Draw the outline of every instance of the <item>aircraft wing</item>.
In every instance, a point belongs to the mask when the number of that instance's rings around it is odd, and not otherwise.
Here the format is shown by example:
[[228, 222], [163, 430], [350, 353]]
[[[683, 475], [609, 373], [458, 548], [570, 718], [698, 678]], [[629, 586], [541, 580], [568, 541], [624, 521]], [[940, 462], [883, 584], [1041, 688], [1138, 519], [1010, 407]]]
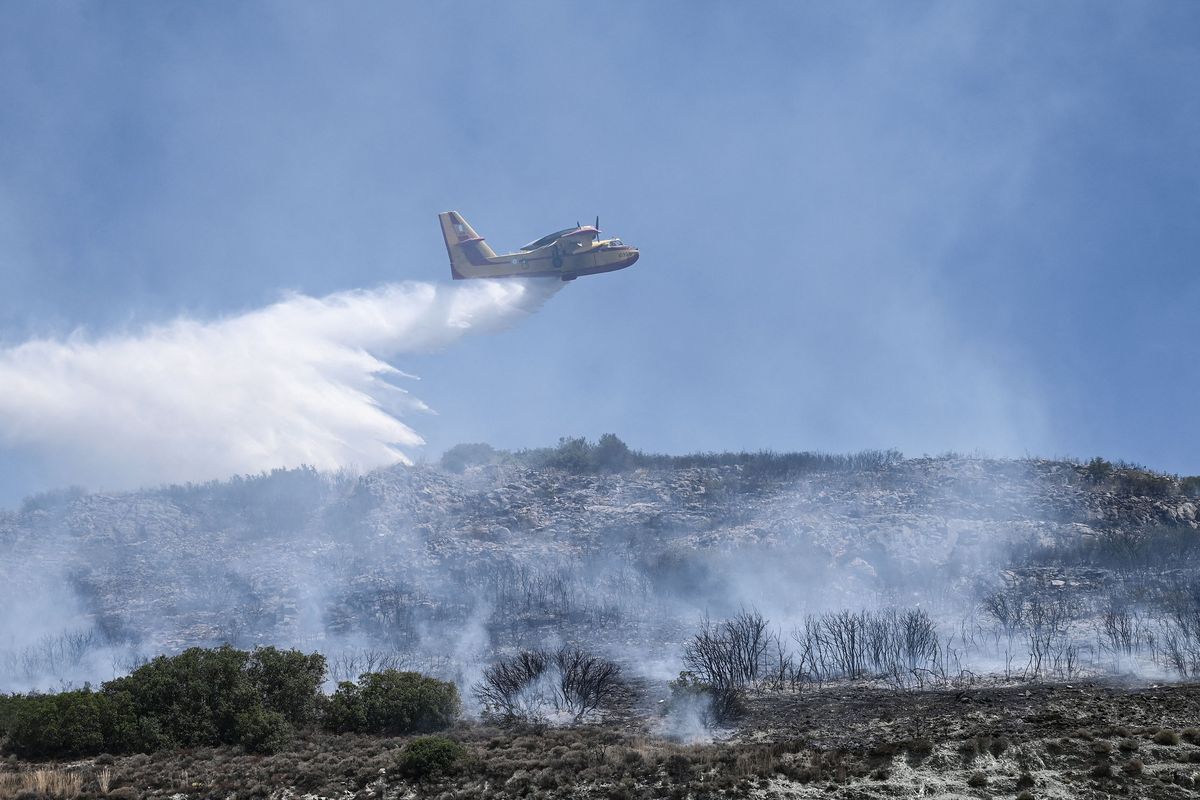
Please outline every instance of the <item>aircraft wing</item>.
[[595, 228], [587, 227], [583, 227], [566, 234], [565, 234], [558, 239], [559, 246], [565, 250], [589, 246], [595, 240], [599, 233]]
[[596, 228], [588, 226], [564, 229], [548, 235], [528, 244], [521, 248], [522, 251], [532, 251], [557, 242], [565, 249], [586, 246], [598, 236], [599, 232]]

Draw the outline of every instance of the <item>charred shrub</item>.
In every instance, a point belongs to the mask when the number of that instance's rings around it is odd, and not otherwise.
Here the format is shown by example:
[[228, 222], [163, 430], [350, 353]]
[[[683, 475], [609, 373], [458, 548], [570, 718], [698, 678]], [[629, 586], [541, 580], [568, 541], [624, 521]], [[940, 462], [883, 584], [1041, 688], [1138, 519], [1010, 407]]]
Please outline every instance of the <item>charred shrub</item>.
[[483, 677], [472, 691], [489, 716], [507, 721], [539, 721], [550, 711], [567, 713], [576, 721], [606, 705], [618, 691], [620, 679], [620, 667], [613, 662], [579, 649], [565, 646], [552, 654], [541, 650], [523, 651], [511, 658], [494, 663], [484, 670]]
[[744, 711], [741, 690], [731, 687], [719, 687], [707, 682], [693, 672], [684, 670], [676, 680], [669, 682], [671, 695], [666, 712], [682, 727], [680, 734], [689, 734], [688, 727], [694, 722], [706, 729], [740, 717]]
[[742, 690], [759, 680], [765, 670], [765, 656], [774, 639], [768, 629], [766, 619], [756, 611], [743, 611], [733, 618], [719, 622], [703, 619], [700, 630], [684, 645], [683, 662], [688, 669], [672, 687], [673, 693], [684, 694], [703, 692], [710, 697], [712, 722], [721, 723], [738, 715]]
[[555, 700], [556, 709], [570, 713], [577, 722], [590, 712], [597, 710], [611, 700], [618, 688], [620, 676], [620, 667], [612, 661], [595, 656], [576, 648], [563, 647], [554, 654], [553, 663], [557, 673]]
[[499, 661], [484, 669], [482, 680], [473, 687], [473, 694], [488, 716], [509, 721], [528, 720], [542, 715], [549, 701], [543, 679], [550, 663], [549, 654], [539, 650], [527, 650], [519, 653], [513, 657]]
[[363, 674], [357, 683], [342, 682], [330, 700], [324, 721], [325, 727], [335, 732], [349, 732], [383, 734], [400, 734], [436, 731], [450, 726], [460, 713], [460, 702], [457, 690], [453, 684], [412, 672], [389, 670]]
[[398, 758], [398, 764], [401, 774], [411, 779], [422, 780], [451, 773], [466, 756], [466, 750], [460, 743], [443, 736], [421, 736], [410, 741], [401, 752]]

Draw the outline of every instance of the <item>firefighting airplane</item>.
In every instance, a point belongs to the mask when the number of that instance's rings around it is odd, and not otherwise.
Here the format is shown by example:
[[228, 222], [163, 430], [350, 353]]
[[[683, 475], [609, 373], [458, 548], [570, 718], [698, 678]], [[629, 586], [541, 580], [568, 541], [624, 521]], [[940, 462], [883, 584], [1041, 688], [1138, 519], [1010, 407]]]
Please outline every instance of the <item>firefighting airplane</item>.
[[599, 217], [595, 226], [577, 226], [552, 233], [526, 245], [517, 252], [497, 255], [457, 211], [438, 214], [450, 260], [452, 277], [458, 279], [514, 277], [559, 277], [566, 282], [581, 276], [613, 271], [628, 267], [638, 260], [639, 251], [617, 239], [599, 240]]

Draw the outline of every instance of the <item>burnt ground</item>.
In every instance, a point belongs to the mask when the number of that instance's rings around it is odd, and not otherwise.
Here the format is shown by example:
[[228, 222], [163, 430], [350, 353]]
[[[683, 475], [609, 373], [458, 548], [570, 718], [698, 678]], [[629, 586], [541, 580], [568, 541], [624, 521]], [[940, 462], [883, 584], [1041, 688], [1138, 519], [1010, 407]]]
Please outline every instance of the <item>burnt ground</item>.
[[[799, 694], [774, 692], [754, 694], [747, 702], [747, 713], [732, 740], [742, 743], [804, 742], [793, 762], [842, 761], [845, 781], [815, 780], [795, 787], [795, 774], [771, 780], [771, 788], [785, 796], [820, 796], [855, 798], [916, 796], [951, 797], [1004, 797], [1027, 791], [1031, 797], [1200, 797], [1200, 685], [1140, 685], [1113, 681], [1096, 683], [989, 686], [904, 692], [841, 685]], [[872, 769], [865, 781], [851, 777], [865, 768]]]
[[738, 727], [738, 741], [785, 741], [799, 738], [822, 749], [865, 747], [938, 733], [940, 737], [960, 738], [983, 735], [1004, 735], [1015, 741], [1069, 735], [1079, 730], [1114, 726], [1183, 728], [1200, 727], [1200, 685], [1149, 685], [1117, 682], [991, 686], [957, 689], [916, 690], [907, 692], [839, 685], [801, 692], [759, 692], [748, 697], [746, 717]]
[[[616, 717], [598, 725], [506, 729], [464, 722], [446, 734], [464, 746], [466, 755], [450, 772], [415, 780], [399, 766], [409, 737], [391, 738], [306, 732], [277, 755], [252, 755], [230, 746], [54, 763], [0, 762], [0, 797], [91, 796], [168, 799], [348, 798], [675, 798], [1002, 798], [1200, 798], [1200, 689], [1200, 685], [1136, 686], [1118, 683], [1082, 683], [1070, 685], [975, 686], [968, 689], [904, 692], [853, 685], [828, 686], [803, 693], [761, 692], [747, 698], [745, 714], [728, 740], [692, 745], [669, 741], [656, 734], [661, 720], [634, 710], [643, 705], [630, 696]], [[61, 789], [30, 793], [37, 771], [47, 787], [57, 775]]]

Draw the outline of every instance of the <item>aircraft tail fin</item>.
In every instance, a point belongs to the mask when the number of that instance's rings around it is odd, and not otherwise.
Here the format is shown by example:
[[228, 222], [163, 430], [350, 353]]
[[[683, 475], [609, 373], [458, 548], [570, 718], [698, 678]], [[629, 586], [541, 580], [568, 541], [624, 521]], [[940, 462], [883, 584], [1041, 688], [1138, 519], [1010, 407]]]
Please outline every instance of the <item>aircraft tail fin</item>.
[[483, 276], [480, 267], [489, 266], [488, 259], [496, 257], [495, 253], [458, 212], [452, 211], [438, 214], [450, 260], [452, 279], [465, 279]]

